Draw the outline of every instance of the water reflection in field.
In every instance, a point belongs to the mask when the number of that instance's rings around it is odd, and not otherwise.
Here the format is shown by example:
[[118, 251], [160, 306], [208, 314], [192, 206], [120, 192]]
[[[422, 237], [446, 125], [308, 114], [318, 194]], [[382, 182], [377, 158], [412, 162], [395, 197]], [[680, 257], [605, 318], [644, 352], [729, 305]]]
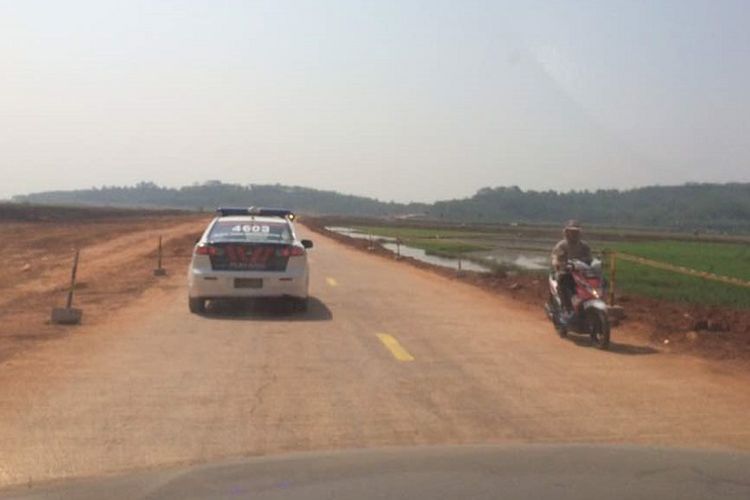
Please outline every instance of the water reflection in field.
[[[400, 255], [404, 257], [411, 257], [427, 263], [454, 269], [458, 269], [458, 259], [454, 258], [426, 254], [425, 250], [401, 244], [400, 247]], [[461, 262], [461, 269], [466, 271], [489, 272], [493, 270], [491, 263], [484, 265], [478, 262], [462, 259]], [[397, 252], [397, 244], [385, 242], [381, 245], [388, 250], [395, 253]]]
[[[525, 242], [526, 246], [519, 248], [514, 248], [517, 244], [498, 246], [491, 250], [476, 252], [470, 252], [465, 255], [472, 260], [461, 259], [461, 269], [469, 271], [484, 272], [490, 272], [499, 266], [509, 266], [534, 271], [546, 270], [549, 265], [547, 242], [533, 242], [534, 247], [528, 247], [529, 242]], [[408, 245], [400, 244], [400, 254], [405, 257], [410, 257], [431, 264], [453, 269], [458, 269], [458, 258], [428, 254], [425, 250]], [[388, 250], [395, 253], [399, 250], [395, 238], [363, 233], [353, 228], [347, 227], [332, 226], [325, 229], [356, 239], [372, 240], [379, 243]], [[494, 242], [481, 241], [485, 244]], [[487, 264], [481, 262], [486, 260]]]

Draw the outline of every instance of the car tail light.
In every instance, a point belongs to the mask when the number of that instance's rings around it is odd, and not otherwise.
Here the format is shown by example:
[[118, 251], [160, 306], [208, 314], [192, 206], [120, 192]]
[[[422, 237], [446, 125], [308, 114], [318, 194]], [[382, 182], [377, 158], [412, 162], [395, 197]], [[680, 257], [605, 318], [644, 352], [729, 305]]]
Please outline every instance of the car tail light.
[[305, 250], [303, 247], [293, 246], [285, 246], [280, 250], [279, 254], [283, 257], [288, 257], [301, 256], [305, 255]]
[[196, 255], [221, 255], [223, 252], [218, 248], [214, 246], [205, 243], [201, 243], [196, 246], [194, 251]]

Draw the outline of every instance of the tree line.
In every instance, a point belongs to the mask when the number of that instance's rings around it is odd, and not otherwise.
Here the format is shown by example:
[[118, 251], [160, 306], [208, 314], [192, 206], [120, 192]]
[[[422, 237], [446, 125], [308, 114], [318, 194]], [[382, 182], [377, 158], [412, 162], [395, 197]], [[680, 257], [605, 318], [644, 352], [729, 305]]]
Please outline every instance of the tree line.
[[218, 206], [268, 206], [283, 207], [308, 214], [367, 216], [419, 216], [435, 220], [475, 223], [561, 223], [564, 219], [575, 218], [590, 224], [687, 230], [709, 230], [727, 232], [750, 232], [750, 183], [706, 184], [687, 184], [679, 186], [653, 186], [627, 190], [572, 191], [568, 192], [523, 190], [517, 187], [482, 188], [470, 198], [441, 201], [432, 204], [383, 202], [376, 199], [296, 186], [272, 185], [242, 185], [211, 181], [202, 184], [175, 188], [162, 187], [150, 182], [124, 187], [112, 186], [70, 191], [53, 191], [13, 197], [13, 201], [44, 204], [196, 209], [213, 209]]
[[312, 214], [349, 214], [359, 216], [386, 216], [414, 212], [425, 213], [427, 205], [388, 203], [365, 197], [341, 194], [336, 192], [295, 186], [273, 185], [244, 185], [224, 183], [219, 181], [209, 181], [202, 184], [173, 188], [162, 187], [150, 182], [142, 182], [132, 186], [104, 186], [97, 188], [67, 191], [52, 191], [12, 197], [12, 201], [19, 202], [46, 204], [157, 208], [173, 208], [195, 210], [212, 210], [220, 206], [248, 206], [281, 207]]
[[732, 232], [746, 232], [750, 230], [750, 183], [730, 183], [726, 184], [687, 184], [679, 186], [653, 186], [621, 191], [617, 190], [576, 191], [563, 193], [552, 191], [524, 191], [517, 187], [483, 188], [470, 198], [437, 202], [431, 206], [428, 212], [434, 218], [454, 221], [535, 223], [546, 222], [559, 222], [563, 219], [579, 219], [588, 223], [615, 226], [648, 227], [688, 230], [710, 230]]

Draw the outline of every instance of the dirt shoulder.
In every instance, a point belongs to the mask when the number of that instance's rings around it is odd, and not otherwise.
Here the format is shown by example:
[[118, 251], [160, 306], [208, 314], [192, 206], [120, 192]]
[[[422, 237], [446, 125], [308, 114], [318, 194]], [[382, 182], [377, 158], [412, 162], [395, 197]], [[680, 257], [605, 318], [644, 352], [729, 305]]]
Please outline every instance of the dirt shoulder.
[[[626, 316], [616, 328], [614, 336], [623, 335], [641, 340], [660, 351], [686, 353], [708, 359], [717, 360], [750, 369], [750, 311], [663, 301], [641, 297], [623, 296], [617, 300], [625, 309]], [[546, 283], [543, 277], [531, 274], [501, 272], [490, 274], [463, 271], [459, 276], [454, 270], [422, 262], [413, 258], [403, 257], [399, 261], [412, 266], [429, 270], [443, 276], [511, 297], [527, 305], [537, 305], [541, 308], [547, 297]], [[311, 230], [347, 245], [378, 256], [393, 260], [394, 254], [376, 243], [372, 245], [367, 241], [351, 238], [325, 229], [324, 222], [313, 218], [304, 218], [301, 222]]]
[[75, 306], [84, 309], [83, 322], [89, 324], [101, 321], [139, 295], [159, 279], [152, 275], [156, 264], [156, 248], [159, 235], [163, 237], [164, 267], [171, 273], [182, 273], [188, 264], [193, 243], [205, 225], [207, 216], [189, 213], [110, 210], [77, 208], [62, 210], [52, 207], [33, 207], [26, 211], [0, 207], [0, 250], [4, 262], [0, 272], [0, 361], [39, 341], [53, 339], [68, 335], [74, 328], [50, 324], [49, 317], [52, 308], [64, 305], [74, 250], [81, 250]]

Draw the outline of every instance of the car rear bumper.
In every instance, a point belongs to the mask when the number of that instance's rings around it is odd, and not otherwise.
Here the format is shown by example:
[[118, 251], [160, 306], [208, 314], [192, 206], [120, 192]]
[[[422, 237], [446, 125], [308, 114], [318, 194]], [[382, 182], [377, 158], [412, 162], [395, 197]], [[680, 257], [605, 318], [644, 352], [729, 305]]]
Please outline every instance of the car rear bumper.
[[[294, 275], [283, 273], [240, 273], [205, 271], [192, 269], [189, 274], [189, 296], [193, 298], [225, 298], [278, 297], [291, 297], [306, 298], [308, 294], [308, 273], [303, 273]], [[262, 288], [239, 288], [235, 286], [235, 278], [248, 279], [246, 278], [262, 279]]]

